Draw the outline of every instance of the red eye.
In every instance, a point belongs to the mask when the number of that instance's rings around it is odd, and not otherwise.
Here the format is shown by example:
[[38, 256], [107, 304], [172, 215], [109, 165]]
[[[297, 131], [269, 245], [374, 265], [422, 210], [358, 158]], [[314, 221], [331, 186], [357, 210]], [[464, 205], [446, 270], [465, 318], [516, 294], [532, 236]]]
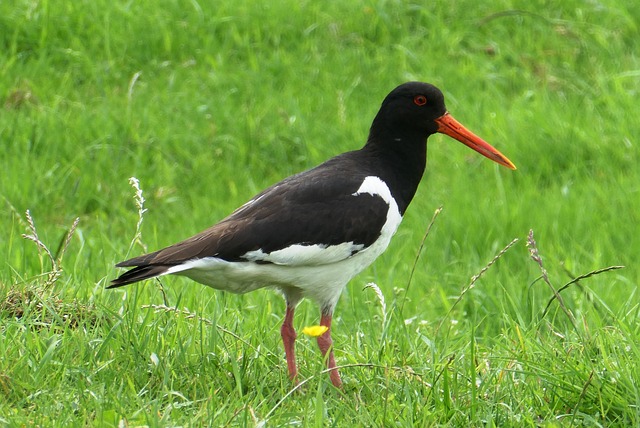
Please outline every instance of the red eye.
[[414, 97], [414, 100], [413, 100], [416, 105], [421, 106], [425, 105], [427, 103], [427, 99], [425, 96], [421, 95], [418, 95]]

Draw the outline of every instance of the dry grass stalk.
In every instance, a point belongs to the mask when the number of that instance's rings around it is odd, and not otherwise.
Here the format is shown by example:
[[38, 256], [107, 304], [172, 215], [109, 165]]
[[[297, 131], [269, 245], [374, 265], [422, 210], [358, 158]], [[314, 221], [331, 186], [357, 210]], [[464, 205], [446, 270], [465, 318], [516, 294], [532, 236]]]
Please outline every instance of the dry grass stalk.
[[469, 285], [464, 288], [454, 303], [447, 312], [446, 316], [442, 318], [436, 330], [437, 333], [440, 329], [444, 321], [450, 314], [460, 301], [461, 301], [465, 294], [473, 288], [478, 280], [487, 272], [489, 268], [495, 264], [497, 260], [503, 256], [509, 249], [515, 245], [519, 240], [518, 238], [514, 238], [511, 242], [504, 247], [497, 255], [493, 257], [491, 261], [486, 265], [475, 275], [471, 279]]
[[382, 311], [382, 321], [383, 329], [386, 324], [387, 316], [387, 308], [385, 299], [383, 294], [380, 288], [374, 283], [370, 281], [362, 290], [370, 289], [368, 288], [373, 289], [380, 303]]
[[130, 253], [135, 243], [141, 246], [144, 252], [147, 252], [147, 247], [142, 241], [142, 229], [143, 217], [147, 210], [148, 209], [144, 208], [145, 199], [143, 195], [143, 190], [141, 189], [140, 182], [136, 177], [130, 177], [129, 182], [135, 191], [134, 198], [135, 203], [138, 210], [138, 220], [136, 226], [136, 230], [133, 238], [130, 244], [129, 251]]
[[408, 290], [412, 281], [417, 264], [422, 251], [426, 240], [439, 214], [442, 212], [443, 208], [444, 207], [440, 206], [435, 211], [431, 219], [423, 236], [419, 247], [414, 260], [405, 291], [404, 296], [401, 302], [399, 310], [401, 315], [402, 313]]
[[42, 258], [43, 251], [48, 257], [52, 267], [47, 275], [47, 279], [44, 284], [45, 288], [49, 288], [55, 283], [62, 273], [61, 263], [65, 253], [70, 243], [72, 237], [76, 230], [80, 220], [79, 217], [75, 219], [73, 223], [61, 243], [56, 258], [45, 244], [39, 238], [33, 217], [31, 215], [28, 209], [25, 214], [30, 234], [22, 234], [23, 238], [33, 241], [37, 246], [40, 257], [41, 267], [42, 274], [44, 271], [44, 264]]
[[548, 285], [552, 292], [555, 299], [557, 299], [560, 306], [574, 327], [574, 331], [578, 331], [574, 315], [567, 307], [556, 289], [552, 284], [549, 279], [547, 271], [544, 266], [535, 240], [532, 228], [529, 232], [527, 240], [527, 247], [529, 250], [531, 259], [536, 262], [540, 269], [543, 281]]
[[[558, 295], [563, 291], [573, 284], [579, 284], [579, 281], [599, 274], [607, 272], [624, 268], [625, 266], [616, 265], [594, 270], [589, 272], [578, 276], [574, 278], [570, 281], [558, 289], [557, 292]], [[549, 308], [552, 303], [556, 298], [556, 295], [552, 296], [547, 304], [543, 313], [543, 318], [547, 313]]]
[[461, 292], [460, 298], [467, 292], [475, 286], [475, 284], [493, 264], [515, 244], [520, 240], [518, 238], [514, 238], [511, 242], [500, 251], [494, 258], [475, 275], [471, 279], [470, 284]]

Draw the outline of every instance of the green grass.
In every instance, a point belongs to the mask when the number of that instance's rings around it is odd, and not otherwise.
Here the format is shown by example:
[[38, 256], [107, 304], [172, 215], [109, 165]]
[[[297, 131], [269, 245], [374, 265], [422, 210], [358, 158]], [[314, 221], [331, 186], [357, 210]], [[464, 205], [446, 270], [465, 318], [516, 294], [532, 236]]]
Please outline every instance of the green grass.
[[[285, 426], [640, 426], [639, 264], [640, 182], [637, 109], [640, 84], [640, 3], [617, 0], [594, 2], [441, 2], [363, 1], [341, 2], [179, 2], [31, 1], [0, 2], [0, 190], [4, 214], [0, 250], [0, 426]], [[314, 341], [301, 337], [297, 348], [304, 386], [292, 394], [278, 332], [285, 311], [281, 297], [267, 290], [241, 296], [220, 293], [176, 277], [110, 292], [103, 288], [117, 273], [114, 263], [144, 251], [139, 242], [129, 251], [138, 218], [129, 177], [139, 178], [146, 200], [141, 242], [152, 251], [206, 228], [271, 183], [364, 143], [370, 122], [387, 92], [406, 80], [425, 80], [443, 88], [451, 114], [508, 156], [519, 168], [514, 172], [498, 166], [442, 135], [429, 139], [429, 170], [388, 252], [350, 284], [337, 306], [333, 337], [346, 388], [342, 392], [331, 387]], [[81, 218], [54, 278], [49, 257], [22, 233], [32, 234], [24, 214], [29, 208], [39, 239], [57, 257], [75, 217]], [[296, 328], [318, 323], [317, 307], [308, 302], [301, 304], [295, 322]], [[626, 266], [571, 283], [544, 311], [555, 290], [582, 274], [615, 265]], [[545, 282], [540, 264], [531, 259], [527, 238], [531, 228], [549, 280]], [[475, 281], [471, 280], [514, 238], [520, 239]], [[368, 282], [377, 282], [386, 300], [386, 314], [372, 289], [363, 289]], [[416, 261], [430, 219], [438, 206], [443, 206]]]

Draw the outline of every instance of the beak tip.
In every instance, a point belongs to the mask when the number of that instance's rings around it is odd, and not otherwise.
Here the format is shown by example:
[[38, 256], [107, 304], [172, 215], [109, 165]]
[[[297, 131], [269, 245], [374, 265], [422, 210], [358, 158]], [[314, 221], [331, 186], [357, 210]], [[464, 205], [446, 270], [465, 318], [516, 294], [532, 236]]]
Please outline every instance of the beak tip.
[[435, 120], [438, 125], [437, 132], [442, 133], [451, 137], [466, 145], [491, 160], [512, 170], [517, 170], [516, 166], [505, 156], [496, 149], [466, 128], [456, 120], [447, 112]]
[[495, 162], [500, 164], [512, 170], [517, 170], [517, 167], [507, 158], [502, 155], [497, 158], [490, 158], [490, 159], [495, 161]]

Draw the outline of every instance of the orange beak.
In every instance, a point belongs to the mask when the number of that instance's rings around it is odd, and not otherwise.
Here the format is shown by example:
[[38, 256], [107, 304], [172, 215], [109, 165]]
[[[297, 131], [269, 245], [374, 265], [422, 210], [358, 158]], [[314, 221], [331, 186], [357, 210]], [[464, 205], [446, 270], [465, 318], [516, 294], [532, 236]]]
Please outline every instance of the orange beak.
[[515, 165], [505, 156], [496, 149], [479, 137], [467, 129], [455, 119], [447, 112], [435, 121], [439, 124], [438, 132], [445, 134], [459, 141], [486, 157], [502, 165], [514, 170], [516, 169]]

